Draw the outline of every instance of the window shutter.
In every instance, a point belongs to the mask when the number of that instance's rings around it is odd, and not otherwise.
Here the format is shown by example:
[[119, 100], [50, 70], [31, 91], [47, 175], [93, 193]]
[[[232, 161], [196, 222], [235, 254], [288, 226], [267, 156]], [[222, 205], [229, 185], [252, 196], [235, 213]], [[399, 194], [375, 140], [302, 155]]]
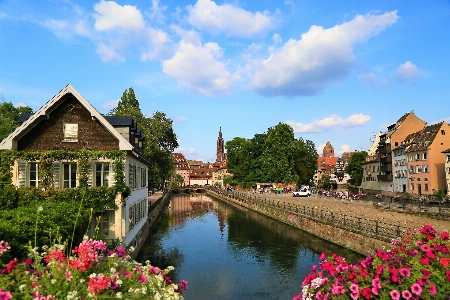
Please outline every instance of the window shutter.
[[61, 187], [60, 182], [60, 178], [61, 164], [59, 161], [55, 161], [54, 163], [53, 161], [53, 172], [54, 188], [58, 189]]
[[110, 166], [109, 171], [109, 186], [114, 186], [116, 184], [115, 179], [115, 177], [114, 162], [111, 162], [109, 168]]
[[89, 187], [91, 187], [93, 186], [93, 182], [96, 174], [95, 173], [95, 163], [91, 162], [89, 166], [88, 174], [88, 178], [87, 183]]
[[19, 161], [18, 166], [18, 187], [24, 187], [26, 186], [27, 178], [27, 162], [25, 161]]

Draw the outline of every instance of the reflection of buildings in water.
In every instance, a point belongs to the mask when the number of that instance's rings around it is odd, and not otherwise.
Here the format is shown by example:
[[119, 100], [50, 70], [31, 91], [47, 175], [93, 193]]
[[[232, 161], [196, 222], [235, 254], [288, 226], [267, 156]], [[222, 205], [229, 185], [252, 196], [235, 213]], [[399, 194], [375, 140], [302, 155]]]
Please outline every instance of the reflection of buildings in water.
[[169, 206], [171, 217], [169, 221], [169, 226], [175, 226], [183, 223], [189, 218], [198, 217], [206, 214], [211, 211], [216, 211], [217, 207], [216, 208], [212, 199], [205, 195], [193, 195], [187, 194], [185, 195], [176, 195], [172, 196]]

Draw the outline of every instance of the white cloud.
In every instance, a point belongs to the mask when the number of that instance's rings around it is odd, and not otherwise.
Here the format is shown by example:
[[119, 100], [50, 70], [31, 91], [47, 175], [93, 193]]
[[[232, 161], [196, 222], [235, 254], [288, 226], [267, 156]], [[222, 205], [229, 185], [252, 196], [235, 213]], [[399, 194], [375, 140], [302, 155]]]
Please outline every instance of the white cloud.
[[335, 153], [341, 155], [346, 152], [351, 152], [350, 147], [349, 145], [345, 144], [341, 146], [340, 150], [339, 150]]
[[1, 90], [0, 91], [0, 102], [5, 102], [6, 100]]
[[21, 107], [27, 107], [27, 105], [25, 103], [21, 102], [14, 104], [14, 107], [18, 108]]
[[329, 117], [320, 120], [316, 120], [309, 124], [304, 124], [293, 121], [286, 121], [286, 123], [292, 127], [295, 133], [315, 133], [322, 132], [334, 127], [342, 127], [347, 128], [358, 127], [363, 125], [370, 120], [370, 116], [365, 115], [361, 114], [354, 114], [347, 118], [343, 118], [336, 115], [332, 115]]
[[164, 14], [164, 13], [167, 8], [167, 6], [160, 6], [160, 0], [152, 0], [152, 6], [150, 14], [150, 18], [160, 24], [162, 24], [165, 22], [166, 18]]
[[177, 80], [178, 86], [186, 89], [194, 93], [206, 95], [223, 95], [228, 94], [233, 82], [240, 79], [239, 76], [232, 74], [226, 69], [227, 63], [222, 60], [223, 51], [218, 44], [212, 42], [204, 44], [193, 44], [182, 40], [174, 56], [170, 59], [163, 61], [163, 71], [169, 76]]
[[145, 23], [142, 16], [141, 12], [135, 6], [127, 5], [122, 6], [113, 1], [103, 1], [102, 1], [94, 5], [94, 9], [96, 13], [94, 13], [95, 23], [94, 28], [99, 31], [108, 31], [116, 29], [119, 29], [127, 31], [136, 30], [140, 30], [145, 27]]
[[396, 75], [398, 83], [402, 83], [408, 80], [414, 79], [420, 76], [420, 73], [416, 65], [414, 65], [411, 61], [407, 61], [406, 63], [400, 65], [396, 71]]
[[358, 75], [358, 79], [360, 83], [369, 85], [370, 87], [375, 88], [385, 87], [389, 86], [389, 84], [387, 80], [380, 75], [373, 72], [369, 72]]
[[265, 60], [250, 60], [246, 68], [249, 74], [250, 79], [248, 87], [252, 90], [264, 96], [283, 96], [287, 97], [316, 95], [333, 83], [342, 80], [348, 75], [355, 60], [353, 49], [356, 44], [364, 42], [376, 35], [397, 21], [397, 12], [395, 11], [379, 15], [359, 15], [350, 21], [327, 29], [320, 26], [313, 26], [297, 40], [292, 39], [276, 50]]
[[229, 4], [217, 5], [214, 1], [208, 0], [198, 0], [194, 6], [190, 5], [187, 8], [189, 14], [188, 18], [188, 22], [192, 25], [201, 30], [217, 34], [223, 33], [228, 36], [243, 37], [250, 37], [265, 34], [266, 31], [275, 27], [275, 20], [268, 11], [252, 13], [237, 6]]
[[188, 121], [188, 119], [182, 116], [175, 116], [173, 119], [174, 121], [179, 123], [183, 123]]
[[101, 107], [105, 109], [111, 110], [112, 109], [116, 108], [120, 100], [121, 99], [115, 99], [117, 100], [112, 100], [102, 103]]

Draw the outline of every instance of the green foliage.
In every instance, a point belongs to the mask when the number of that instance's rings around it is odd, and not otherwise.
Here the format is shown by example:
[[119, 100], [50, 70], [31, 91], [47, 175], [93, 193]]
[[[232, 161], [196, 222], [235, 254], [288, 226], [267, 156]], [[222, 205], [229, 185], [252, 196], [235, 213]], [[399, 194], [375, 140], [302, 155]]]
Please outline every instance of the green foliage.
[[159, 187], [163, 186], [165, 181], [170, 179], [174, 170], [172, 155], [173, 150], [178, 147], [177, 137], [172, 128], [172, 120], [166, 117], [165, 113], [157, 111], [150, 117], [146, 117], [142, 112], [140, 108], [139, 101], [137, 100], [133, 89], [131, 88], [125, 90], [117, 106], [107, 114], [118, 116], [132, 116], [135, 121], [144, 134], [145, 138], [144, 147], [144, 153], [150, 161], [148, 181], [149, 181], [149, 188]]
[[10, 185], [6, 185], [4, 186], [0, 186], [0, 210], [9, 210], [17, 207], [18, 205], [17, 188], [14, 186]]
[[331, 186], [330, 175], [328, 174], [324, 174], [320, 177], [322, 178], [322, 187], [326, 189], [330, 188]]
[[[80, 242], [87, 229], [89, 221], [89, 210], [80, 210], [80, 203], [74, 200], [67, 202], [33, 202], [16, 209], [2, 211], [0, 218], [0, 240], [8, 241], [11, 246], [12, 251], [5, 254], [10, 255], [9, 259], [17, 258], [22, 259], [26, 258], [28, 251], [28, 245], [40, 247], [47, 245], [53, 242], [57, 239], [62, 239], [61, 243], [66, 241], [72, 244], [76, 244]], [[39, 207], [43, 208], [40, 211]], [[78, 215], [78, 221], [76, 221]]]
[[172, 190], [176, 190], [180, 187], [179, 186], [183, 184], [184, 180], [184, 178], [179, 174], [174, 174], [171, 179], [169, 183], [169, 188]]
[[0, 105], [0, 141], [7, 137], [11, 133], [20, 125], [17, 122], [18, 118], [21, 113], [32, 113], [32, 109], [29, 107], [16, 107], [10, 102], [2, 102]]
[[273, 127], [269, 128], [267, 133], [257, 134], [251, 139], [245, 139], [240, 137], [236, 137], [226, 143], [227, 155], [228, 162], [227, 167], [228, 171], [234, 175], [233, 180], [243, 187], [248, 187], [252, 185], [256, 182], [295, 183], [299, 185], [310, 183], [317, 168], [317, 154], [314, 144], [310, 140], [305, 141], [301, 138], [296, 141], [293, 130], [288, 124], [280, 123]]
[[348, 165], [348, 172], [351, 178], [352, 184], [356, 186], [360, 186], [362, 181], [363, 175], [363, 169], [361, 164], [366, 158], [368, 154], [366, 151], [361, 151], [357, 152], [352, 155]]
[[439, 190], [432, 195], [436, 196], [439, 200], [442, 200], [445, 196], [446, 198], [447, 192], [447, 191], [442, 189], [440, 190]]

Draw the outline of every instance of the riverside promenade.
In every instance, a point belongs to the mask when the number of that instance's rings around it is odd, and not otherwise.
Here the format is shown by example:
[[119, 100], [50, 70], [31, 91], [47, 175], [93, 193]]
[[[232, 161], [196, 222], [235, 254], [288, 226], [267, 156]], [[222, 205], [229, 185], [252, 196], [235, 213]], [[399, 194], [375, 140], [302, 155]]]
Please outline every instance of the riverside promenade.
[[[322, 196], [313, 194], [309, 197], [293, 197], [291, 193], [287, 194], [275, 194], [273, 193], [255, 194], [251, 192], [243, 192], [259, 197], [277, 200], [295, 205], [311, 207], [318, 210], [325, 210], [356, 217], [361, 217], [365, 219], [377, 220], [392, 224], [398, 224], [402, 226], [417, 229], [427, 224], [432, 226], [439, 232], [450, 231], [450, 219], [442, 220], [431, 218], [426, 214], [413, 214], [405, 212], [383, 209], [385, 208], [375, 208], [372, 201], [366, 200], [344, 200], [337, 198]], [[391, 205], [394, 207], [397, 205], [395, 202]]]
[[391, 247], [391, 240], [399, 238], [409, 231], [418, 229], [427, 224], [432, 226], [439, 232], [448, 231], [450, 227], [448, 221], [433, 219], [422, 215], [376, 208], [372, 201], [362, 200], [344, 200], [319, 196], [303, 197], [294, 197], [290, 194], [256, 194], [252, 192], [240, 191], [228, 191], [223, 189], [209, 188], [207, 193], [226, 201], [255, 211], [334, 243], [364, 255], [369, 254], [378, 249]]

